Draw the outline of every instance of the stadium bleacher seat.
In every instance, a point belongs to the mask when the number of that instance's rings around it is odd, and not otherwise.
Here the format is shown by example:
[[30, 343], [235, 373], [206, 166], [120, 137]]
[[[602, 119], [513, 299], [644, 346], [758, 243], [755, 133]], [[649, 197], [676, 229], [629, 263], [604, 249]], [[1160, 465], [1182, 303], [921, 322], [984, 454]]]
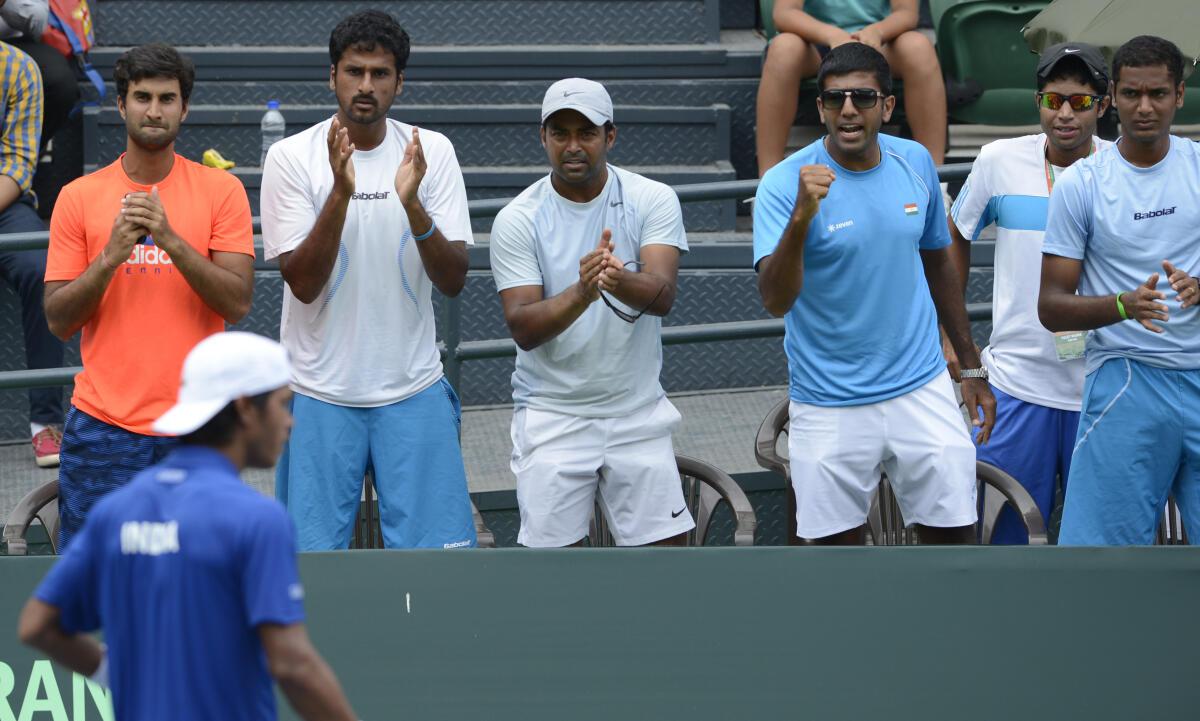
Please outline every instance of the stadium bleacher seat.
[[[734, 479], [715, 466], [693, 458], [677, 454], [676, 459], [687, 505], [695, 520], [697, 526], [687, 534], [687, 546], [703, 546], [717, 511], [722, 504], [726, 505], [732, 513], [734, 523], [733, 546], [753, 546], [757, 521], [751, 504], [744, 492]], [[598, 502], [594, 509], [589, 535], [591, 547], [615, 545]]]
[[938, 53], [948, 85], [948, 106], [950, 117], [961, 122], [994, 125], [1024, 125], [1038, 123], [1038, 113], [1030, 97], [1035, 90], [1036, 55], [1030, 51], [1021, 33], [1022, 27], [1048, 4], [1046, 0], [930, 0], [936, 31]]

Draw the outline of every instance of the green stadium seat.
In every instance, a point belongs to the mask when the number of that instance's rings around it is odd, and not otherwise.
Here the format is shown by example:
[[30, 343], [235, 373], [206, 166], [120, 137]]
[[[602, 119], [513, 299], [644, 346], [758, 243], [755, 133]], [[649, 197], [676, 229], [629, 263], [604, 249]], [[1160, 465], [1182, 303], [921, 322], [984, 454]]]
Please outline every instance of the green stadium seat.
[[769, 40], [779, 33], [773, 21], [773, 8], [775, 0], [759, 0], [759, 5], [760, 15], [765, 36]]
[[1200, 124], [1200, 71], [1195, 71], [1187, 80], [1185, 86], [1185, 105], [1177, 113], [1174, 121], [1175, 125], [1195, 125]]
[[[949, 86], [950, 116], [960, 122], [999, 125], [1021, 125], [1038, 123], [1038, 115], [1032, 96], [1036, 88], [1035, 75], [1037, 56], [1030, 51], [1021, 33], [1022, 28], [1047, 5], [1046, 0], [1014, 0], [1006, 3], [993, 0], [932, 0], [931, 7], [935, 23], [938, 53]], [[979, 95], [969, 101], [954, 103], [955, 87], [965, 90], [968, 96]]]

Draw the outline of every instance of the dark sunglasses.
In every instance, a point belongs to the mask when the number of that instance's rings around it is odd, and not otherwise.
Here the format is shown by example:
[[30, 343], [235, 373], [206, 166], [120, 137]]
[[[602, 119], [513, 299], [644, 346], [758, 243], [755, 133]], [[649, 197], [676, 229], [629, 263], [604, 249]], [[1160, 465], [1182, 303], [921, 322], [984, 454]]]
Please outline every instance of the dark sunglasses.
[[1078, 112], [1092, 109], [1098, 105], [1104, 96], [1088, 94], [1077, 94], [1067, 95], [1051, 92], [1038, 92], [1036, 97], [1039, 107], [1051, 110], [1059, 110], [1065, 102], [1069, 103], [1072, 110]]
[[874, 107], [880, 98], [887, 97], [882, 93], [874, 89], [864, 88], [855, 88], [853, 89], [828, 89], [821, 91], [820, 97], [824, 107], [828, 109], [841, 109], [844, 105], [846, 97], [850, 98], [854, 106], [859, 109], [866, 109]]

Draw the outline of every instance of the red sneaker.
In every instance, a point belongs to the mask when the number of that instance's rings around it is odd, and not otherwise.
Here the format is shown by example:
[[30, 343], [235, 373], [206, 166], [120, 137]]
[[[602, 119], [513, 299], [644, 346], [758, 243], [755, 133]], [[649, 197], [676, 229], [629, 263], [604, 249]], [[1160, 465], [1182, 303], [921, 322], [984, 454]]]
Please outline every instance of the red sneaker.
[[32, 444], [35, 456], [35, 462], [38, 467], [45, 468], [57, 467], [60, 462], [60, 453], [62, 434], [55, 426], [48, 426], [32, 437]]

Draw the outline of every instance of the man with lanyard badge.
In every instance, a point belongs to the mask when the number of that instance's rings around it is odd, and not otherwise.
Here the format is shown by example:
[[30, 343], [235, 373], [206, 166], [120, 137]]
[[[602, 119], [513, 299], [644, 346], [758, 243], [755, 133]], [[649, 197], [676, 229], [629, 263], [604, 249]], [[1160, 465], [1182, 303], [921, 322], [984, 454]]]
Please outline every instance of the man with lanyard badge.
[[[977, 457], [1011, 474], [1029, 491], [1048, 524], [1055, 497], [1056, 477], [1067, 480], [1077, 427], [1083, 382], [1083, 332], [1049, 333], [1036, 318], [1041, 269], [1041, 252], [1048, 202], [1055, 179], [1071, 164], [1111, 144], [1095, 137], [1097, 120], [1108, 108], [1109, 77], [1104, 58], [1096, 47], [1079, 43], [1064, 43], [1045, 49], [1037, 67], [1037, 101], [1043, 133], [992, 142], [983, 147], [962, 190], [951, 209], [949, 228], [954, 244], [952, 251], [965, 292], [969, 270], [970, 246], [990, 224], [996, 227], [992, 336], [982, 356], [997, 403], [997, 429], [986, 446], [978, 448]], [[992, 535], [993, 544], [1022, 544], [1029, 540], [1024, 524], [1012, 508], [1003, 509]], [[941, 343], [953, 377], [958, 380], [958, 360], [946, 336]]]

